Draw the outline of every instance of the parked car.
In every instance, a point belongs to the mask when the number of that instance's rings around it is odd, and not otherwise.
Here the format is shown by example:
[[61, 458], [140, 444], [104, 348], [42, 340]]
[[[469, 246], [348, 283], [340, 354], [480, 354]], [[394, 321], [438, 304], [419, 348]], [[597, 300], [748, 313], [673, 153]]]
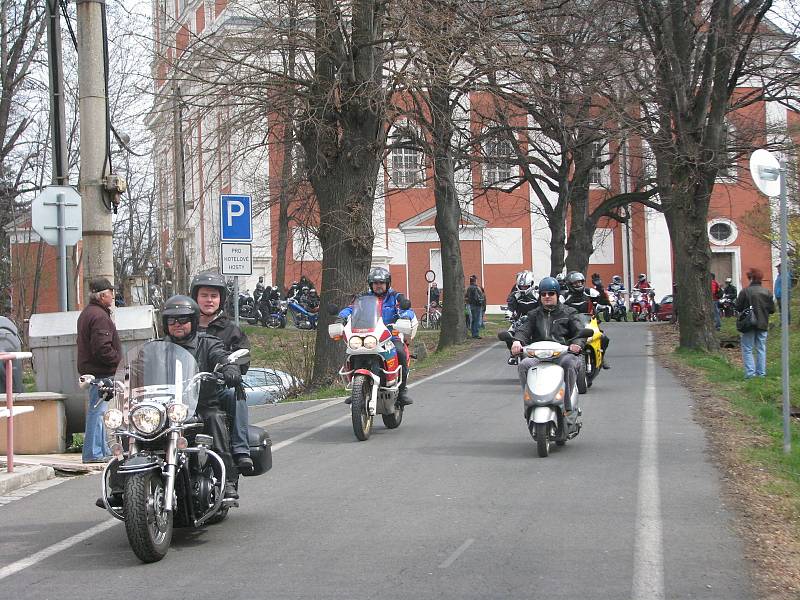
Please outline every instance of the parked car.
[[666, 295], [661, 301], [658, 306], [658, 309], [656, 313], [656, 321], [670, 321], [672, 317], [673, 311], [673, 295]]
[[285, 398], [290, 391], [303, 385], [303, 381], [285, 372], [270, 368], [250, 367], [243, 377], [243, 382], [247, 397], [247, 406], [276, 403]]

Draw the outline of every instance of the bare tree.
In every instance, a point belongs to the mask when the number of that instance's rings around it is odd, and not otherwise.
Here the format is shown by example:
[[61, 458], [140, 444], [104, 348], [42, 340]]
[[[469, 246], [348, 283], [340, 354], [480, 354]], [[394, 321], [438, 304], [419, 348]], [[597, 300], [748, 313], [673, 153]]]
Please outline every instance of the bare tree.
[[[742, 97], [734, 94], [754, 68], [764, 81], [771, 78], [766, 58], [775, 66], [794, 43], [793, 36], [778, 36], [766, 17], [773, 4], [771, 0], [701, 0], [677, 2], [662, 0], [621, 1], [630, 11], [626, 20], [633, 35], [623, 45], [631, 66], [625, 81], [638, 97], [638, 107], [632, 120], [654, 153], [660, 200], [672, 242], [677, 310], [680, 315], [680, 347], [713, 351], [719, 348], [713, 325], [709, 274], [710, 252], [706, 226], [711, 195], [718, 172], [728, 161], [725, 139], [725, 118], [732, 109], [764, 97], [758, 88]], [[627, 105], [619, 114], [630, 114]]]

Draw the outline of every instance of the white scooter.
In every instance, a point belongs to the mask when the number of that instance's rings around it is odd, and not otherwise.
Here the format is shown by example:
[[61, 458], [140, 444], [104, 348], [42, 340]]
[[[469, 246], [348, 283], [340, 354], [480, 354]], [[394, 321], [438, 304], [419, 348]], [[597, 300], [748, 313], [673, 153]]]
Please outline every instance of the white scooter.
[[567, 389], [563, 368], [554, 361], [569, 351], [569, 347], [553, 341], [539, 341], [524, 347], [523, 352], [524, 356], [537, 358], [539, 363], [528, 370], [526, 385], [523, 393], [524, 407], [524, 415], [531, 435], [537, 444], [537, 452], [540, 457], [548, 457], [553, 440], [559, 446], [563, 446], [567, 440], [577, 436], [582, 426], [580, 418], [579, 392], [576, 385], [571, 391]]

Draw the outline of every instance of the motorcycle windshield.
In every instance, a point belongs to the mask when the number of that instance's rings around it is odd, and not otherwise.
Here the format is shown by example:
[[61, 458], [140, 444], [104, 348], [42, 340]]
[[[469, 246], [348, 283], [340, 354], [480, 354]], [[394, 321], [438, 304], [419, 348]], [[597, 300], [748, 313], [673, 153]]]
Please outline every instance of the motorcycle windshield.
[[373, 295], [364, 295], [356, 298], [353, 305], [353, 311], [350, 318], [350, 324], [353, 332], [373, 331], [377, 328], [377, 324], [380, 317], [380, 307], [378, 298]]
[[139, 345], [129, 350], [117, 369], [115, 379], [123, 384], [126, 393], [117, 393], [113, 402], [117, 408], [124, 412], [143, 401], [156, 402], [166, 405], [179, 402], [187, 406], [189, 415], [193, 415], [197, 407], [200, 389], [200, 381], [193, 378], [198, 374], [198, 365], [191, 353], [182, 347], [167, 341], [156, 340]]

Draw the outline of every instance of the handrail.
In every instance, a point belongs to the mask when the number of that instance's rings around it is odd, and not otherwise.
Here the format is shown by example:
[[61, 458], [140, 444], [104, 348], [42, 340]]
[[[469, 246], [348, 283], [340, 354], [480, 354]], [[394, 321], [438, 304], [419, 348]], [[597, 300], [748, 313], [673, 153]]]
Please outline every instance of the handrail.
[[7, 445], [6, 452], [7, 472], [11, 474], [14, 470], [13, 449], [13, 422], [14, 418], [13, 395], [13, 360], [20, 360], [33, 357], [31, 352], [0, 352], [0, 361], [5, 361], [6, 377], [6, 406], [8, 411], [7, 422], [7, 432], [6, 439]]

